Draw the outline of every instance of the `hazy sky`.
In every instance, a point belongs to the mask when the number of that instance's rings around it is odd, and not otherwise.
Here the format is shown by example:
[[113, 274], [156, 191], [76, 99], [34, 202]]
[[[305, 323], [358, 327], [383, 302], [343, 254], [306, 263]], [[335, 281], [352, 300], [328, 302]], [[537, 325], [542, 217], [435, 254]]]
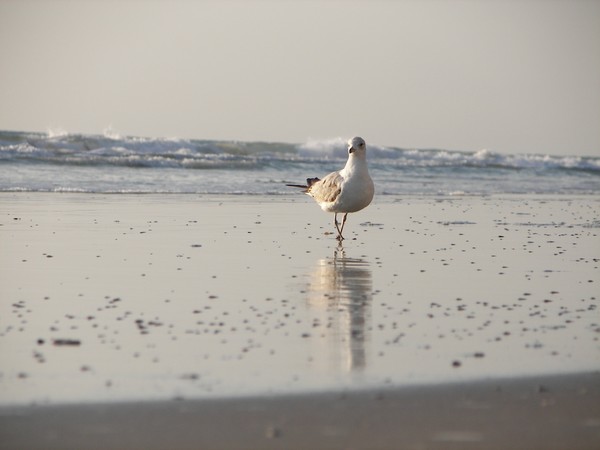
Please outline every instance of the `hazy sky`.
[[499, 1], [290, 1], [104, 1], [0, 0], [0, 129], [35, 131], [60, 128], [70, 132], [101, 133], [109, 126], [121, 135], [293, 142], [360, 135], [372, 143], [403, 147], [478, 150], [484, 148], [499, 152], [600, 155], [600, 0]]

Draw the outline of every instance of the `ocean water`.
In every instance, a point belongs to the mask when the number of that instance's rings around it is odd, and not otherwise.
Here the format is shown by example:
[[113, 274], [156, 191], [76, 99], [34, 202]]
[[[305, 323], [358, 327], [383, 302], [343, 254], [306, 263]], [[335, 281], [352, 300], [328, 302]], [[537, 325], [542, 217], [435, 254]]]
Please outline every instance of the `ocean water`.
[[[295, 191], [285, 183], [302, 182], [308, 177], [320, 177], [343, 166], [346, 160], [346, 139], [339, 138], [295, 144], [281, 143], [170, 139], [119, 136], [109, 132], [101, 135], [87, 135], [58, 132], [39, 133], [0, 131], [0, 192], [152, 193], [245, 194], [282, 195]], [[378, 195], [481, 195], [504, 194], [560, 194], [583, 195], [600, 193], [600, 157], [568, 156], [553, 156], [541, 154], [506, 155], [484, 150], [475, 152], [385, 147], [370, 143], [367, 138], [369, 166]]]

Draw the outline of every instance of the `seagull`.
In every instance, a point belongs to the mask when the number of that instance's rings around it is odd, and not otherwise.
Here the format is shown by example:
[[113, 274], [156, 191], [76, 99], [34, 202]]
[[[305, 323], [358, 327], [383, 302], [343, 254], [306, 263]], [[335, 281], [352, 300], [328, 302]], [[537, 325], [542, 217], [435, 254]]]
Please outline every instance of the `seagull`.
[[[307, 178], [306, 185], [292, 184], [287, 184], [287, 186], [302, 188], [306, 194], [312, 197], [325, 212], [334, 212], [334, 223], [338, 234], [336, 238], [340, 242], [345, 239], [342, 234], [348, 213], [356, 212], [365, 208], [371, 203], [374, 195], [374, 185], [368, 171], [366, 156], [366, 142], [360, 137], [354, 137], [348, 141], [348, 159], [344, 168], [338, 171], [330, 173], [322, 179], [316, 178]], [[340, 227], [337, 217], [338, 212], [344, 214]]]

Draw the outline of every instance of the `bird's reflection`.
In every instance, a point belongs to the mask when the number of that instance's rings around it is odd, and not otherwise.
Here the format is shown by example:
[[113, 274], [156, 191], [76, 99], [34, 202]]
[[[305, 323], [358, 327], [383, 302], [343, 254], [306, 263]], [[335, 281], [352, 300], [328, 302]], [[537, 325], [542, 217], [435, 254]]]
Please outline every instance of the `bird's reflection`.
[[308, 302], [313, 320], [313, 326], [326, 327], [326, 332], [323, 336], [327, 338], [326, 349], [321, 345], [316, 354], [325, 359], [328, 366], [334, 365], [346, 372], [364, 368], [366, 364], [366, 346], [370, 317], [372, 294], [372, 275], [369, 263], [365, 259], [348, 257], [343, 247], [339, 245], [334, 251], [333, 257], [320, 259], [309, 277]]

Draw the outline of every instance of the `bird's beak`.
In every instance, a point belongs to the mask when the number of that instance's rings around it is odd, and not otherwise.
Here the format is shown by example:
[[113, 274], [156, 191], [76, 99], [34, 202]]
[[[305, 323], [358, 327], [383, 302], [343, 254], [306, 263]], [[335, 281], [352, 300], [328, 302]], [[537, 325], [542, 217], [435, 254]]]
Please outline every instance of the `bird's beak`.
[[348, 150], [349, 155], [350, 154], [354, 152], [355, 151], [354, 147], [350, 147]]

